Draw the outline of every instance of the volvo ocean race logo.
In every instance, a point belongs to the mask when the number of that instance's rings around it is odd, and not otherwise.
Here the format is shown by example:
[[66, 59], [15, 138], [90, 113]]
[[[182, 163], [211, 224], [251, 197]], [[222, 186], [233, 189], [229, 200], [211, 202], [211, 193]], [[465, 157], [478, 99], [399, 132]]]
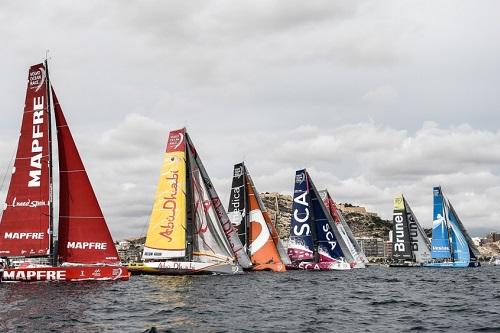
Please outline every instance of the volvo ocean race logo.
[[298, 174], [297, 174], [295, 179], [295, 183], [297, 184], [301, 184], [304, 180], [305, 182], [305, 172], [302, 173]]
[[45, 68], [41, 67], [37, 70], [29, 72], [29, 88], [31, 89], [35, 89], [36, 93], [40, 89], [45, 81], [46, 73]]
[[168, 151], [176, 151], [181, 145], [184, 141], [184, 133], [181, 131], [178, 132], [171, 132], [169, 136], [168, 143]]
[[243, 166], [241, 166], [234, 169], [233, 179], [234, 178], [240, 178], [243, 174]]

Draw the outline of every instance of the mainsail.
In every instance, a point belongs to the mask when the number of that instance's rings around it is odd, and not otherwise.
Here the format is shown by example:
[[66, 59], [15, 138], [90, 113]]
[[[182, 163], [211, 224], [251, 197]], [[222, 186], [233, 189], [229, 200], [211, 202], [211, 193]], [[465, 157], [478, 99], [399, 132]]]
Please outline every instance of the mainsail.
[[54, 111], [57, 130], [59, 161], [59, 174], [60, 178], [58, 256], [61, 263], [97, 264], [116, 264], [120, 262], [117, 251], [108, 228], [84, 166], [77, 149], [71, 133], [54, 90], [52, 88], [52, 94], [54, 102]]
[[186, 256], [186, 152], [185, 129], [175, 131], [171, 131], [169, 136], [161, 170], [155, 199], [150, 217], [150, 221], [143, 253], [143, 259], [159, 259], [182, 258]]
[[46, 77], [46, 72], [44, 64], [39, 64], [31, 67], [29, 71], [24, 111], [14, 167], [0, 224], [0, 257], [6, 257], [21, 256], [25, 257], [46, 256], [50, 254], [51, 246], [50, 216], [50, 197], [51, 187], [49, 179], [49, 137], [50, 115], [48, 111], [48, 97]]
[[[232, 187], [228, 213], [235, 228], [237, 228], [239, 236], [248, 252], [254, 266], [253, 270], [270, 269], [276, 271], [284, 271], [286, 267], [282, 264], [288, 261], [283, 247], [275, 229], [255, 187], [248, 171], [243, 163], [239, 163], [234, 166]], [[282, 255], [286, 257], [283, 259]]]
[[434, 203], [433, 218], [432, 243], [432, 258], [437, 259], [448, 259], [452, 258], [452, 254], [451, 254], [448, 225], [446, 216], [447, 214], [443, 196], [441, 191], [441, 187], [434, 187], [433, 192]]
[[410, 231], [408, 223], [408, 218], [405, 207], [405, 202], [403, 197], [404, 196], [400, 195], [394, 198], [393, 220], [392, 241], [392, 258], [396, 260], [412, 260], [413, 256], [410, 239]]
[[292, 216], [290, 228], [290, 234], [288, 244], [288, 255], [291, 261], [308, 260], [312, 261], [317, 252], [314, 245], [316, 236], [315, 233], [313, 239], [313, 233], [316, 229], [312, 224], [308, 179], [308, 175], [305, 169], [296, 171], [292, 208]]

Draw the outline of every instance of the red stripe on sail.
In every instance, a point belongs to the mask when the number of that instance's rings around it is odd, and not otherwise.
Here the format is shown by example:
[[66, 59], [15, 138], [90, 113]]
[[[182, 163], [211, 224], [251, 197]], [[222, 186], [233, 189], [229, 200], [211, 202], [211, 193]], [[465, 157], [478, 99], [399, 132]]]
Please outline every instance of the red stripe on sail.
[[58, 253], [60, 262], [83, 263], [83, 264], [102, 263], [115, 264], [119, 262], [118, 255], [98, 202], [68, 126], [57, 98], [53, 89], [52, 91], [57, 131], [59, 159], [60, 191]]
[[3, 212], [0, 224], [0, 257], [9, 256], [33, 256], [48, 255], [50, 239], [48, 232], [49, 228], [49, 161], [48, 134], [49, 114], [47, 114], [47, 103], [46, 72], [43, 63], [31, 67], [29, 71], [24, 111], [15, 163], [6, 201], [6, 207]]

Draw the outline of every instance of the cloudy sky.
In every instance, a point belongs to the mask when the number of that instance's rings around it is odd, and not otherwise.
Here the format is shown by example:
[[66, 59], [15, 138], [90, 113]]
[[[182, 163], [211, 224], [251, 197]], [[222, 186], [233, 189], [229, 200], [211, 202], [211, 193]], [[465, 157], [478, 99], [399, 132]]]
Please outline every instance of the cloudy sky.
[[[29, 66], [42, 61], [49, 48], [51, 78], [115, 239], [145, 233], [168, 131], [186, 126], [220, 195], [227, 202], [233, 165], [244, 159], [259, 190], [292, 193], [295, 169], [307, 167], [318, 188], [327, 187], [337, 201], [362, 205], [388, 219], [392, 215], [392, 196], [403, 192], [424, 227], [432, 226], [432, 186], [440, 184], [473, 236], [500, 229], [500, 41], [499, 1], [276, 1], [270, 0], [236, 1], [0, 1], [0, 39], [2, 47], [0, 84], [2, 117], [0, 124], [0, 182], [16, 149]], [[5, 198], [7, 184], [2, 183], [1, 198]]]

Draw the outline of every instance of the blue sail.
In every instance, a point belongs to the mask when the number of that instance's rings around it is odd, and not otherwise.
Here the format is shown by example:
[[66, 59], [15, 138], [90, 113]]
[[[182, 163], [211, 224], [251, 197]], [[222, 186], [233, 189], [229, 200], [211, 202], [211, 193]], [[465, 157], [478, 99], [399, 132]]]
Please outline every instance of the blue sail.
[[451, 258], [451, 257], [448, 228], [446, 217], [445, 210], [442, 193], [440, 187], [434, 187], [433, 191], [434, 201], [433, 223], [432, 236], [432, 245], [431, 252], [432, 258], [436, 259]]
[[311, 215], [310, 198], [307, 173], [305, 169], [296, 171], [292, 211], [288, 249], [288, 255], [292, 261], [313, 259], [314, 255], [313, 229], [311, 223]]
[[311, 189], [310, 193], [312, 209], [316, 228], [316, 234], [318, 245], [318, 251], [320, 255], [320, 260], [324, 260], [327, 258], [337, 259], [345, 257], [340, 244], [336, 237], [331, 224], [329, 223], [328, 214], [324, 206], [323, 201], [319, 195], [312, 182], [309, 177]]
[[469, 246], [465, 237], [462, 232], [454, 212], [453, 210], [448, 210], [448, 217], [451, 229], [451, 237], [453, 249], [453, 257], [454, 261], [466, 262], [470, 262], [470, 255]]

